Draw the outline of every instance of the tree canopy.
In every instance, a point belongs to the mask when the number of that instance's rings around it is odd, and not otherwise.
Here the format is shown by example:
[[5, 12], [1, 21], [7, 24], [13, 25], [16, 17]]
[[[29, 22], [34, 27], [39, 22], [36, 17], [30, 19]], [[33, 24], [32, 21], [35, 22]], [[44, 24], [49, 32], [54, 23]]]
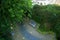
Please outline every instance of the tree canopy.
[[1, 24], [0, 29], [0, 40], [10, 40], [6, 37], [10, 37], [9, 36], [11, 29], [10, 30], [11, 25], [14, 25], [16, 21], [17, 21], [21, 22], [23, 19], [24, 14], [28, 9], [28, 12], [31, 7], [31, 0], [1, 0], [0, 3], [0, 7], [1, 5], [0, 10], [0, 20]]
[[60, 15], [60, 6], [56, 5], [44, 5], [46, 6], [38, 5], [34, 5], [32, 9], [32, 19], [34, 20], [40, 24], [40, 28], [39, 26], [40, 30], [43, 29], [44, 31], [48, 31], [51, 30], [55, 32], [57, 36], [58, 40], [60, 40], [60, 17], [59, 19]]

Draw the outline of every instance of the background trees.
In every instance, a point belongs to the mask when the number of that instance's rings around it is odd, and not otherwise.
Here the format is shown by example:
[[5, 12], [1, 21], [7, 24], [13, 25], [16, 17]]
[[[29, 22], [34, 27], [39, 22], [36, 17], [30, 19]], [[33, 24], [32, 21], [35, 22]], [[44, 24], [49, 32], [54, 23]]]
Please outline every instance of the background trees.
[[22, 22], [21, 21], [23, 20], [23, 16], [26, 14], [24, 14], [28, 9], [28, 12], [31, 7], [31, 0], [1, 0], [0, 3], [0, 7], [1, 5], [0, 10], [0, 20], [1, 24], [0, 29], [0, 40], [12, 40], [10, 39], [9, 39], [11, 35], [10, 32], [11, 32], [11, 28], [10, 27], [16, 23], [16, 21]]
[[39, 29], [43, 31], [54, 31], [56, 33], [58, 40], [60, 40], [60, 35], [59, 37], [60, 33], [60, 17], [59, 19], [60, 15], [60, 6], [54, 5], [48, 5], [44, 6], [40, 5], [42, 6], [38, 5], [34, 5], [32, 9], [32, 19], [39, 23], [40, 25]]

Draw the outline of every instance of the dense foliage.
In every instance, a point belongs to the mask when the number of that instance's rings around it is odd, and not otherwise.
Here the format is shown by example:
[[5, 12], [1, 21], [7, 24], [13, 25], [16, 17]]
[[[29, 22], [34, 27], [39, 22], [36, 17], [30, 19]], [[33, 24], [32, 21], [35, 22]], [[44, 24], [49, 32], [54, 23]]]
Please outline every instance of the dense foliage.
[[39, 29], [43, 31], [54, 31], [56, 33], [58, 40], [60, 40], [60, 17], [59, 19], [60, 15], [60, 6], [54, 5], [44, 5], [46, 6], [38, 5], [34, 5], [32, 9], [32, 19], [39, 23], [40, 25]]
[[24, 14], [25, 16], [24, 12], [25, 14], [28, 9], [29, 12], [31, 5], [31, 0], [0, 0], [0, 24], [1, 22], [0, 31], [0, 40], [12, 40], [8, 38], [12, 37], [11, 36], [10, 31], [11, 33], [11, 28], [10, 30], [11, 25], [14, 25], [16, 21], [17, 21], [21, 22], [23, 19]]

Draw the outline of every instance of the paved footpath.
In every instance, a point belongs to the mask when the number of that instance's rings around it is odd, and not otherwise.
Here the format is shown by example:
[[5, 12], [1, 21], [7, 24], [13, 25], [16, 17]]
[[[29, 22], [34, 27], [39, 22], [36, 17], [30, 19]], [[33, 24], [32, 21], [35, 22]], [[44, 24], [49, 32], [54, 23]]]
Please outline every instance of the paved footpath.
[[55, 40], [55, 37], [51, 35], [47, 34], [48, 35], [43, 35], [39, 33], [31, 26], [27, 23], [23, 24], [19, 24], [16, 28], [15, 26], [14, 33], [13, 40]]

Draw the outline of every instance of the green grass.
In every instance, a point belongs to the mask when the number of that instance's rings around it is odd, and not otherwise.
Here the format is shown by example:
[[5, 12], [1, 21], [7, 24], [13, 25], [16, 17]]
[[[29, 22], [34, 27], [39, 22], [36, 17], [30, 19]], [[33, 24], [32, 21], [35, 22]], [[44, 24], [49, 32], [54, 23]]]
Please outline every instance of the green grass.
[[54, 32], [52, 31], [43, 31], [39, 29], [37, 29], [38, 32], [42, 34], [52, 34], [53, 36]]

